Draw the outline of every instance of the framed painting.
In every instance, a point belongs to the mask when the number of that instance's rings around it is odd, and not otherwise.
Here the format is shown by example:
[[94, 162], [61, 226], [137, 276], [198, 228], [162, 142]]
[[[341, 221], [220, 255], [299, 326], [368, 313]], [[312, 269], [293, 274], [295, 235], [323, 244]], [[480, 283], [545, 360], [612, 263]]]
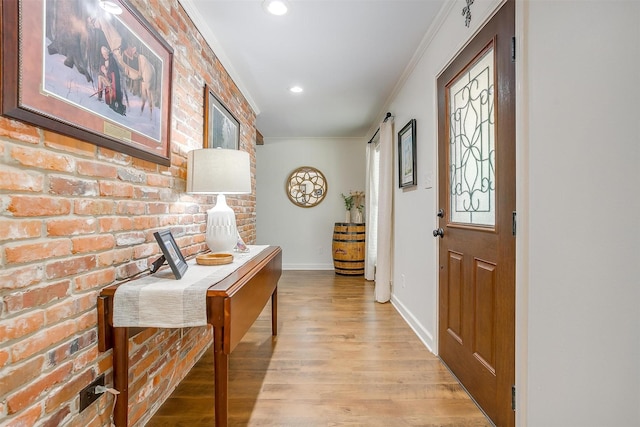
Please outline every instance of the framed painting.
[[139, 158], [164, 165], [170, 165], [171, 92], [173, 50], [137, 11], [126, 0], [69, 0], [61, 1], [39, 0], [2, 0], [2, 92], [1, 113], [6, 116]]
[[163, 256], [153, 264], [158, 264], [154, 271], [166, 260], [170, 267], [176, 279], [181, 279], [184, 274], [187, 270], [188, 266], [183, 255], [174, 238], [170, 230], [162, 230], [154, 233], [154, 236], [161, 249]]
[[416, 156], [416, 120], [412, 118], [398, 133], [399, 186], [400, 188], [413, 186], [417, 185]]
[[209, 148], [239, 149], [240, 129], [240, 123], [235, 117], [220, 101], [214, 94], [209, 86], [205, 84], [205, 92], [204, 113], [205, 117], [204, 124], [204, 139], [203, 148]]

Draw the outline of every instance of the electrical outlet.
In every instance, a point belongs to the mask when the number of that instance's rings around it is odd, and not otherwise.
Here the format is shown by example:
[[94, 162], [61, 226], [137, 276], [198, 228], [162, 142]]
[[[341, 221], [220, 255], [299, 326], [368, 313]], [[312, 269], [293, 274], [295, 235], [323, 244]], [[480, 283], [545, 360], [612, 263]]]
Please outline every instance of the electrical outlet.
[[105, 374], [101, 374], [100, 376], [95, 379], [92, 383], [80, 391], [79, 395], [80, 399], [80, 404], [79, 411], [81, 412], [92, 403], [100, 397], [104, 393], [95, 393], [96, 386], [105, 386]]

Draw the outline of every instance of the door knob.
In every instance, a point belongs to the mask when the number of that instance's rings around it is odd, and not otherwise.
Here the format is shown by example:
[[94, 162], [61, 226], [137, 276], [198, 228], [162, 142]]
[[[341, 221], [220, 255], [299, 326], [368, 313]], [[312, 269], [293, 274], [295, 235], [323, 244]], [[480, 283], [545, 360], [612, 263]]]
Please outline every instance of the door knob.
[[439, 218], [443, 218], [445, 213], [443, 209], [439, 209], [437, 215]]
[[438, 237], [443, 238], [444, 236], [444, 230], [441, 228], [437, 228], [439, 229], [433, 230], [433, 235], [434, 237]]

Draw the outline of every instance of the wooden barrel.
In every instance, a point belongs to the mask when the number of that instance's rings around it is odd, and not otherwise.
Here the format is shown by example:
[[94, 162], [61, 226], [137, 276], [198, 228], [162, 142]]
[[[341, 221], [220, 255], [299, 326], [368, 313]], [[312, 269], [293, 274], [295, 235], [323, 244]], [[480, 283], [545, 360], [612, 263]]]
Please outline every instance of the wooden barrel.
[[341, 275], [364, 275], [365, 244], [365, 224], [357, 223], [335, 223], [333, 237], [332, 249], [335, 273]]

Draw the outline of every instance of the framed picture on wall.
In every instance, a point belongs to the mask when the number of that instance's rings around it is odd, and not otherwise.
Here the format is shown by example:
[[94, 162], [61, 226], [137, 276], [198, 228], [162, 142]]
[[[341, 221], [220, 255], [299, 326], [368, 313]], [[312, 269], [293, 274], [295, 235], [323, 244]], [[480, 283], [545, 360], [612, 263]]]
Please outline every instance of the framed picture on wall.
[[203, 148], [239, 149], [240, 129], [240, 123], [233, 115], [220, 101], [214, 94], [209, 86], [205, 84], [205, 104], [204, 110], [205, 118], [204, 139]]
[[1, 113], [6, 116], [119, 152], [163, 165], [170, 165], [171, 94], [173, 50], [139, 13], [127, 1], [115, 0], [109, 2], [86, 0], [76, 2], [39, 0], [2, 0], [2, 34], [0, 51], [3, 51]]
[[416, 120], [412, 118], [398, 133], [398, 154], [399, 186], [401, 188], [408, 187], [417, 185], [416, 156]]

